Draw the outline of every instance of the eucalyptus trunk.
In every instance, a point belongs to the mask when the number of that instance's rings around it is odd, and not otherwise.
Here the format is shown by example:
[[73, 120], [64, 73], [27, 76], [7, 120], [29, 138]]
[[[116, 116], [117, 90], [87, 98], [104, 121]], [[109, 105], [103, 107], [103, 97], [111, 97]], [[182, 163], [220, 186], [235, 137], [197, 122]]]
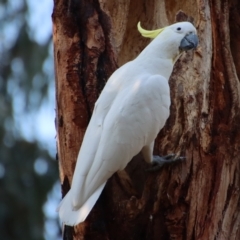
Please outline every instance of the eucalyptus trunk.
[[183, 54], [176, 64], [170, 82], [172, 103], [169, 120], [159, 134], [155, 143], [155, 154], [165, 155], [172, 152], [187, 158], [183, 161], [164, 167], [159, 171], [154, 173], [145, 172], [147, 166], [140, 154], [136, 156], [122, 173], [116, 174], [109, 180], [101, 196], [85, 222], [75, 227], [64, 227], [63, 239], [88, 239], [131, 240], [151, 239], [155, 240], [180, 239], [184, 240], [197, 239], [206, 240], [221, 239], [240, 240], [240, 201], [239, 197], [240, 173], [240, 86], [239, 82], [240, 72], [240, 2], [236, 0], [197, 0], [157, 0], [122, 0], [118, 1], [108, 0], [80, 0], [54, 0], [53, 21], [53, 30], [56, 84], [56, 102], [57, 114], [56, 119], [58, 155], [63, 197], [70, 188], [77, 157], [95, 102], [111, 73], [124, 63], [135, 58], [148, 43], [137, 31], [137, 22], [141, 21], [143, 27], [147, 29], [155, 29], [183, 20], [193, 21], [198, 31], [200, 43], [196, 51]]

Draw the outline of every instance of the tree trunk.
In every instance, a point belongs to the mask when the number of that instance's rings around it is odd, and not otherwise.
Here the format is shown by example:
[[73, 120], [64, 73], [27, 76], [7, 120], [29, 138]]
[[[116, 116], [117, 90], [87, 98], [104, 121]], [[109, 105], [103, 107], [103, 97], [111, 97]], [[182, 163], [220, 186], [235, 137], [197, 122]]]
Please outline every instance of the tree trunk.
[[[240, 4], [238, 0], [221, 0], [205, 1], [181, 0], [151, 1], [123, 0], [119, 1], [105, 0], [100, 1], [55, 0], [53, 13], [55, 70], [56, 69], [57, 137], [60, 174], [63, 196], [69, 190], [78, 152], [95, 102], [108, 78], [117, 67], [137, 56], [142, 49], [147, 45], [148, 41], [139, 35], [136, 26], [139, 20], [146, 29], [153, 29], [172, 24], [175, 20], [193, 20], [198, 32], [200, 43], [197, 50], [183, 55], [176, 64], [170, 81], [172, 105], [169, 119], [157, 138], [154, 152], [158, 154], [176, 153], [186, 157], [185, 161], [164, 167], [157, 173], [147, 173], [145, 164], [140, 155], [136, 156], [127, 167], [126, 171], [131, 179], [133, 186], [127, 186], [126, 173], [115, 174], [109, 181], [97, 203], [85, 222], [73, 228], [66, 226], [63, 239], [105, 239], [114, 240], [131, 239], [135, 240], [144, 239], [162, 240], [169, 239], [224, 239], [235, 240], [240, 239], [240, 203], [239, 194], [240, 176], [239, 172], [240, 138], [240, 86], [239, 82], [240, 72]], [[189, 17], [185, 16], [179, 9], [183, 10]]]

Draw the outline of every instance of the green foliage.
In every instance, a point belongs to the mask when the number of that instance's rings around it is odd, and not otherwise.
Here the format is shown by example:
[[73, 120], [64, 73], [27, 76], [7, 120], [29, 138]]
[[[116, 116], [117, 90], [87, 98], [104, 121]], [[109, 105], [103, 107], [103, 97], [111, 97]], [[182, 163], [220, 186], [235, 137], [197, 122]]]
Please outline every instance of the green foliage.
[[[10, 1], [0, 0], [0, 108], [0, 139], [2, 143], [0, 146], [0, 239], [9, 240], [20, 239], [40, 240], [44, 239], [44, 227], [45, 217], [43, 211], [43, 206], [47, 199], [47, 195], [58, 178], [58, 173], [57, 162], [49, 153], [53, 150], [44, 148], [40, 143], [41, 142], [34, 129], [39, 127], [36, 120], [37, 113], [44, 103], [49, 100], [49, 89], [53, 84], [54, 79], [53, 72], [53, 63], [51, 55], [51, 40], [50, 36], [44, 43], [38, 43], [34, 38], [29, 25], [29, 20], [27, 16], [31, 13], [26, 0]], [[31, 136], [23, 129], [27, 129]], [[26, 118], [30, 122], [29, 127]], [[52, 138], [54, 142], [54, 136]]]

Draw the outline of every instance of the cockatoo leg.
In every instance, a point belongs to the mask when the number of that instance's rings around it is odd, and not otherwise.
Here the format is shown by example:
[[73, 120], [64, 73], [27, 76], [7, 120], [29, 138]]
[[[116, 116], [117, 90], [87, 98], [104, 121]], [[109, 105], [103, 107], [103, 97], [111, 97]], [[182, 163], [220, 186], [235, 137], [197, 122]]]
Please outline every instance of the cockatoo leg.
[[151, 164], [153, 160], [153, 158], [152, 153], [153, 155], [154, 140], [151, 144], [147, 145], [142, 148], [141, 152], [145, 161], [150, 164]]
[[153, 150], [154, 142], [152, 142], [152, 143], [143, 147], [141, 152], [146, 162], [152, 165], [151, 167], [146, 170], [151, 172], [155, 171], [158, 171], [162, 166], [166, 164], [170, 164], [176, 162], [180, 160], [184, 160], [186, 158], [184, 157], [176, 157], [176, 155], [174, 154], [170, 154], [165, 156], [161, 156], [151, 155], [153, 154]]
[[168, 154], [170, 155], [162, 156], [158, 156], [154, 155], [153, 158], [152, 163], [152, 167], [146, 170], [148, 171], [152, 171], [150, 172], [157, 171], [162, 167], [162, 166], [166, 164], [170, 164], [176, 162], [180, 160], [184, 160], [186, 158], [181, 156], [177, 158], [175, 154]]

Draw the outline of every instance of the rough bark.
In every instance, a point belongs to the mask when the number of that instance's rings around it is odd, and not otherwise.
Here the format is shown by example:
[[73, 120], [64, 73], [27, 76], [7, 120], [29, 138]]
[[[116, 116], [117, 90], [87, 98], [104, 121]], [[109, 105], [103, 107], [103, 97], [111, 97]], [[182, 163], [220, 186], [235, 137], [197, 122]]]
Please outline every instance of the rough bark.
[[185, 15], [177, 12], [181, 9], [189, 16], [187, 20], [193, 20], [198, 32], [200, 44], [197, 50], [183, 55], [176, 65], [170, 81], [172, 103], [170, 116], [164, 129], [160, 132], [155, 145], [155, 154], [175, 153], [186, 156], [186, 160], [164, 168], [156, 173], [145, 173], [146, 166], [140, 155], [136, 156], [126, 169], [131, 179], [133, 187], [126, 186], [126, 174], [114, 175], [109, 181], [101, 197], [85, 222], [74, 228], [65, 228], [64, 239], [162, 239], [240, 239], [239, 161], [240, 149], [240, 87], [239, 83], [240, 69], [240, 13], [240, 3], [236, 0], [214, 0], [210, 2], [201, 0], [196, 1], [190, 0], [147, 1], [125, 0], [118, 1], [106, 0], [99, 1], [55, 0], [53, 13], [55, 70], [56, 68], [57, 136], [60, 173], [63, 195], [69, 190], [78, 152], [95, 102], [110, 74], [120, 65], [134, 58], [149, 42], [139, 35], [136, 29], [137, 22], [140, 20], [145, 28], [152, 29], [186, 19]]

